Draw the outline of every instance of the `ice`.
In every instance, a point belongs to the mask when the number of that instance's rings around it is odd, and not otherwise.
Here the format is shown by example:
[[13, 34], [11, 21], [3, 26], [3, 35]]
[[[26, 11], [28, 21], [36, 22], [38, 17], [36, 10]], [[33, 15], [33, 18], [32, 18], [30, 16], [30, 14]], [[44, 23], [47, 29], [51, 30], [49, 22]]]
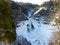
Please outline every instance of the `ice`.
[[[39, 24], [38, 21], [35, 20], [31, 17], [32, 15], [31, 9], [28, 14], [29, 18], [28, 16], [28, 20], [24, 21], [23, 21], [16, 25], [20, 25], [20, 26], [16, 28], [16, 30], [17, 36], [21, 36], [21, 35], [25, 38], [30, 42], [31, 42], [32, 45], [48, 45], [48, 42], [51, 36], [53, 31], [51, 30], [52, 24], [51, 23], [49, 24], [43, 24], [44, 19], [43, 21], [42, 17]], [[34, 28], [33, 30], [31, 24], [32, 23], [34, 27]], [[41, 11], [41, 9], [43, 8], [39, 9], [36, 13], [38, 13], [40, 9]], [[29, 28], [29, 33], [28, 31]], [[22, 24], [23, 24], [23, 25], [22, 26]], [[28, 25], [30, 26], [27, 26]], [[28, 28], [28, 29], [27, 30], [27, 28]]]
[[[48, 41], [51, 35], [52, 31], [53, 30], [50, 30], [52, 25], [51, 24], [47, 24], [39, 23], [35, 20], [31, 18], [31, 21], [35, 28], [33, 31], [31, 28], [30, 32], [27, 32], [27, 26], [25, 25], [29, 24], [29, 20], [24, 21], [24, 25], [17, 28], [16, 27], [16, 32], [18, 36], [22, 35], [24, 37], [29, 41], [33, 44], [31, 45], [40, 45], [38, 44], [43, 45], [48, 45]], [[17, 25], [22, 25], [20, 24], [21, 22]]]

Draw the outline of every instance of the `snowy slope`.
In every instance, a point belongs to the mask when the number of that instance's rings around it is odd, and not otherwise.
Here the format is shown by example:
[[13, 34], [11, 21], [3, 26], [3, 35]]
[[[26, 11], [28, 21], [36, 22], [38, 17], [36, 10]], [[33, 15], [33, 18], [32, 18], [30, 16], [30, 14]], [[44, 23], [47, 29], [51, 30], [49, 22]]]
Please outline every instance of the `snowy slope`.
[[[50, 30], [52, 25], [51, 24], [47, 24], [39, 23], [35, 20], [31, 18], [30, 19], [30, 20], [23, 21], [16, 25], [20, 25], [20, 26], [16, 28], [17, 37], [18, 36], [22, 35], [24, 37], [30, 42], [31, 42], [32, 45], [48, 45], [48, 41], [51, 36], [52, 32], [52, 30]], [[30, 29], [30, 32], [27, 31], [27, 24], [30, 24], [31, 21], [34, 26], [34, 29]], [[29, 28], [30, 28], [30, 27], [29, 26]]]

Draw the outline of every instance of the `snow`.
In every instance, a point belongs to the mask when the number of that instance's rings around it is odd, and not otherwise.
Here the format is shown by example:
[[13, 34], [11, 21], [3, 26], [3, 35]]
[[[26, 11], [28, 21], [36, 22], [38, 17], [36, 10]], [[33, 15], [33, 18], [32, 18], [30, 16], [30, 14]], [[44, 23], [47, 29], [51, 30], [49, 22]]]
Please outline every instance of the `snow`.
[[[53, 26], [51, 24], [47, 24], [39, 23], [35, 20], [31, 18], [30, 19], [30, 20], [34, 26], [35, 29], [33, 31], [31, 28], [30, 32], [27, 32], [27, 24], [30, 24], [29, 20], [23, 21], [16, 25], [20, 25], [20, 27], [17, 27], [16, 30], [17, 36], [23, 35], [21, 36], [25, 37], [29, 42], [31, 42], [32, 45], [48, 45], [48, 41], [50, 38], [52, 34], [51, 26]], [[23, 25], [23, 23], [24, 23], [24, 24]]]
[[40, 7], [33, 15], [37, 14], [38, 12], [44, 8], [45, 7]]
[[[7, 41], [6, 39], [6, 42], [0, 41], [0, 45], [6, 45], [10, 45]], [[5, 44], [5, 43], [6, 43], [7, 44]]]
[[[31, 42], [32, 45], [48, 45], [50, 37], [52, 36], [52, 31], [53, 33], [52, 26], [53, 28], [51, 21], [50, 24], [43, 24], [44, 20], [42, 16], [39, 22], [41, 23], [38, 23], [38, 21], [33, 19], [32, 16], [32, 14], [33, 10], [31, 8], [29, 12], [28, 10], [28, 17], [27, 15], [28, 19], [29, 20], [23, 21], [22, 21], [18, 24], [16, 25], [20, 25], [20, 26], [16, 28], [17, 37], [18, 36], [22, 36], [28, 40], [30, 42]], [[42, 7], [33, 14], [37, 14], [40, 10], [44, 8], [45, 7]], [[33, 30], [31, 24], [32, 23], [34, 27], [34, 28]], [[29, 33], [28, 31], [29, 29]], [[27, 26], [28, 25], [30, 26]]]

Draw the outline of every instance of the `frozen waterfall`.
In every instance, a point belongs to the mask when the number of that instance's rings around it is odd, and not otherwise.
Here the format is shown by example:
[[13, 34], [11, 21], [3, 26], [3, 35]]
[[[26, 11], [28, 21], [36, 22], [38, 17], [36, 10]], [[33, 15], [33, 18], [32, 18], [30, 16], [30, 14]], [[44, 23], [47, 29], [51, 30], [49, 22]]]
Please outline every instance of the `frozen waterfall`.
[[[48, 45], [49, 38], [51, 37], [52, 32], [51, 28], [52, 26], [51, 22], [50, 24], [45, 24], [41, 23], [44, 22], [41, 20], [43, 22], [40, 23], [39, 23], [31, 17], [32, 15], [32, 8], [29, 12], [28, 10], [28, 20], [24, 21], [22, 21], [18, 24], [16, 25], [20, 25], [20, 26], [16, 28], [16, 30], [17, 36], [21, 36], [21, 35], [25, 38], [30, 42], [31, 42], [31, 45]], [[28, 33], [28, 31], [29, 31], [29, 32]]]

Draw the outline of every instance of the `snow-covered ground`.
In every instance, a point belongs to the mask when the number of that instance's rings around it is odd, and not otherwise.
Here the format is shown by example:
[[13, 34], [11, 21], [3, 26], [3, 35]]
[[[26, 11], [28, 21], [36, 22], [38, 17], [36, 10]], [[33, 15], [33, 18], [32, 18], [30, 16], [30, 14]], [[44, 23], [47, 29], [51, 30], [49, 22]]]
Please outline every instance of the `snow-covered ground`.
[[[40, 23], [39, 23], [35, 20], [31, 18], [29, 20], [23, 21], [22, 21], [18, 24], [16, 24], [20, 26], [16, 28], [17, 37], [18, 36], [22, 35], [25, 39], [26, 38], [29, 42], [31, 42], [32, 45], [48, 45], [48, 42], [52, 34], [52, 29], [51, 31], [52, 24], [44, 24], [42, 23], [43, 21]], [[27, 27], [27, 24], [30, 24], [30, 22], [33, 24], [34, 28], [33, 30], [31, 27]], [[28, 32], [27, 28], [30, 28], [30, 32]]]
[[[51, 22], [52, 22], [51, 20], [50, 24], [43, 24], [44, 20], [43, 17], [39, 17], [41, 18], [40, 21], [35, 20], [32, 18], [32, 14], [33, 10], [32, 9], [28, 11], [28, 20], [24, 21], [22, 21], [18, 24], [16, 24], [20, 26], [16, 28], [16, 30], [17, 36], [21, 36], [21, 35], [25, 38], [30, 42], [31, 42], [32, 45], [48, 45], [49, 41], [49, 40], [52, 35], [53, 30], [52, 29], [53, 27]], [[33, 14], [36, 14], [41, 10], [44, 8], [42, 7]], [[33, 30], [32, 26], [33, 24], [34, 28]], [[31, 24], [32, 24], [32, 25], [31, 26]]]

